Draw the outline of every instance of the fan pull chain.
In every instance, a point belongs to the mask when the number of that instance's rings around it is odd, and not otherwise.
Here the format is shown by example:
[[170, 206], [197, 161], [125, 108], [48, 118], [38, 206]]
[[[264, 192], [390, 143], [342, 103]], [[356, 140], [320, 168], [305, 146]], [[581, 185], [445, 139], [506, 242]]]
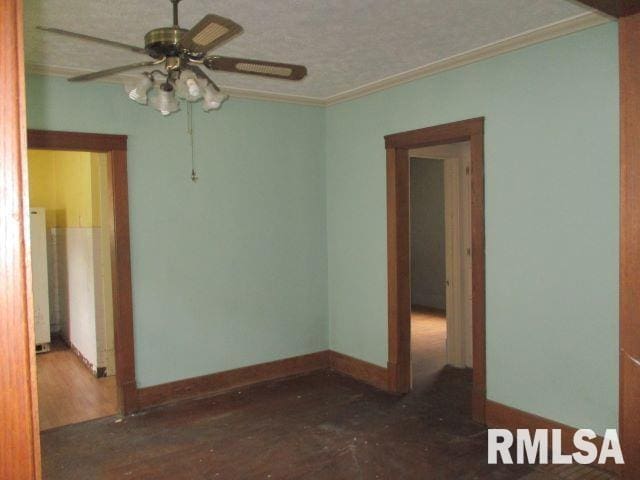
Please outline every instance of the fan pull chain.
[[194, 145], [193, 124], [193, 120], [192, 103], [187, 101], [187, 130], [189, 137], [190, 141], [191, 157], [191, 164], [192, 168], [191, 175], [191, 179], [193, 183], [196, 183], [199, 177], [196, 172], [195, 165], [195, 152]]

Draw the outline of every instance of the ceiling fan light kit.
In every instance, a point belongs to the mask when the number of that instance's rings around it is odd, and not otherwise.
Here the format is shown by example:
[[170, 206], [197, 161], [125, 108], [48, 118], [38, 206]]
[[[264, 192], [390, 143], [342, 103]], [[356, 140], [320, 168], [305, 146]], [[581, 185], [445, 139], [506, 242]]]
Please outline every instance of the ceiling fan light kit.
[[148, 75], [142, 75], [139, 81], [133, 84], [129, 83], [125, 83], [125, 90], [128, 94], [129, 98], [141, 104], [147, 104], [148, 98], [147, 96], [149, 91], [153, 86], [152, 78]]
[[69, 81], [88, 81], [142, 67], [156, 67], [154, 71], [141, 73], [136, 81], [125, 84], [125, 89], [130, 99], [140, 104], [148, 104], [166, 116], [180, 109], [180, 103], [175, 95], [189, 102], [201, 101], [204, 111], [218, 110], [228, 97], [200, 67], [200, 65], [212, 71], [222, 71], [290, 80], [300, 80], [307, 75], [306, 66], [206, 54], [210, 51], [243, 32], [242, 26], [227, 18], [212, 14], [206, 15], [190, 30], [182, 29], [178, 23], [178, 5], [181, 0], [170, 0], [173, 5], [173, 26], [154, 29], [145, 34], [145, 47], [143, 48], [56, 28], [37, 27], [44, 31], [103, 44], [150, 56], [153, 60], [131, 64], [69, 78]]
[[220, 108], [222, 104], [229, 96], [219, 91], [216, 91], [211, 85], [207, 85], [204, 90], [203, 97], [203, 101], [202, 106], [204, 111], [216, 110]]
[[175, 83], [176, 93], [179, 97], [192, 102], [198, 101], [202, 96], [202, 89], [206, 88], [207, 82], [203, 79], [198, 79], [192, 71], [186, 69]]
[[164, 86], [164, 84], [156, 88], [156, 92], [149, 101], [149, 104], [163, 115], [166, 116], [181, 109], [179, 103], [175, 96], [174, 90], [171, 85]]

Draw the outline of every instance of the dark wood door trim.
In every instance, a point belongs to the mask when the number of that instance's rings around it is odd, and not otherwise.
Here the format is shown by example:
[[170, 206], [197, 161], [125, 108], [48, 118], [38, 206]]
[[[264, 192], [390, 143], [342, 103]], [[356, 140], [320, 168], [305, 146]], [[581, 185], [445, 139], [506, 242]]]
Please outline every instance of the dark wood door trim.
[[485, 324], [485, 247], [484, 224], [484, 118], [476, 118], [468, 120], [389, 135], [385, 137], [387, 157], [387, 225], [388, 271], [388, 326], [389, 330], [388, 359], [389, 390], [399, 394], [410, 391], [411, 381], [410, 354], [411, 323], [410, 274], [410, 204], [409, 149], [465, 141], [470, 141], [471, 150], [472, 242], [472, 282], [473, 360], [474, 364], [472, 406], [474, 420], [484, 423], [486, 395]]
[[0, 479], [41, 479], [39, 429], [35, 365], [35, 349], [29, 248], [28, 193], [27, 184], [25, 92], [23, 54], [23, 18], [21, 1], [8, 0], [0, 2], [0, 40], [3, 47], [0, 51], [0, 109], [2, 116], [0, 123], [0, 276], [1, 280], [0, 301]]
[[116, 362], [116, 373], [120, 410], [124, 415], [137, 411], [137, 393], [135, 375], [133, 329], [132, 296], [130, 257], [129, 220], [127, 167], [127, 137], [123, 135], [106, 135], [89, 133], [28, 130], [28, 147], [39, 149], [85, 151], [107, 153], [111, 185], [110, 195], [113, 207], [113, 223], [109, 225], [111, 232], [111, 253], [114, 260], [112, 279], [114, 306], [114, 338]]
[[58, 132], [43, 130], [36, 130], [30, 129], [28, 132], [28, 144], [29, 148], [34, 148], [54, 150], [81, 151], [103, 152], [107, 153], [113, 151], [127, 151], [127, 136], [78, 132]]
[[620, 248], [620, 360], [619, 427], [625, 463], [623, 470], [623, 478], [632, 479], [640, 478], [640, 366], [640, 147], [640, 14], [619, 19], [620, 97]]
[[594, 8], [608, 15], [619, 18], [636, 14], [636, 13], [640, 13], [640, 2], [637, 0], [577, 0], [577, 1], [586, 5], [589, 7]]

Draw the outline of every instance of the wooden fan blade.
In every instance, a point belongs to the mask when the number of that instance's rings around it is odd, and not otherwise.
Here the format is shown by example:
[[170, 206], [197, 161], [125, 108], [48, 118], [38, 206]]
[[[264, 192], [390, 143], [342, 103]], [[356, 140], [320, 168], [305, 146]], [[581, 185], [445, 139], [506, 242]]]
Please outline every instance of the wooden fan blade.
[[157, 60], [153, 61], [138, 62], [133, 64], [125, 65], [95, 72], [90, 73], [77, 76], [69, 78], [68, 81], [76, 82], [77, 81], [87, 81], [111, 75], [125, 71], [141, 67], [155, 65], [159, 63], [164, 60]]
[[205, 54], [210, 50], [242, 32], [242, 27], [231, 20], [227, 18], [212, 14], [207, 15], [190, 30], [181, 37], [179, 46], [191, 52]]
[[208, 56], [203, 61], [204, 65], [212, 70], [225, 71], [246, 74], [256, 75], [291, 80], [300, 80], [307, 75], [307, 71], [306, 66], [257, 60], [216, 56]]
[[56, 28], [52, 28], [39, 26], [37, 28], [43, 31], [54, 33], [71, 37], [94, 42], [119, 48], [147, 55], [148, 54], [144, 48], [134, 46], [114, 41], [100, 38], [78, 33], [68, 31]]

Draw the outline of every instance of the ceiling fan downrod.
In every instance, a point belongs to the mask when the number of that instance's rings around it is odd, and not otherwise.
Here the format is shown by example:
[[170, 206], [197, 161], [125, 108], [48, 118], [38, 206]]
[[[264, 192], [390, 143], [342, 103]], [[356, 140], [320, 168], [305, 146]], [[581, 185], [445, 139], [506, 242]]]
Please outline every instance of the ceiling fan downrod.
[[178, 13], [178, 5], [181, 0], [170, 0], [172, 4], [173, 8], [173, 26], [179, 28]]

